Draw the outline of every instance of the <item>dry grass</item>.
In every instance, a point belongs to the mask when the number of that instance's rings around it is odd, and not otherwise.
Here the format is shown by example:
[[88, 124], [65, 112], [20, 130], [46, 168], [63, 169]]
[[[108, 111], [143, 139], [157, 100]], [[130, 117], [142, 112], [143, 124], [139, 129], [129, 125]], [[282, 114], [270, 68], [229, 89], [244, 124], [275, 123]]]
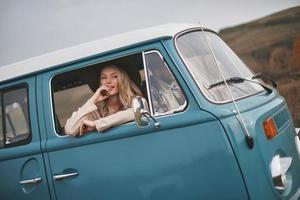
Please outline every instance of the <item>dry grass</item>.
[[220, 35], [225, 41], [242, 59], [254, 72], [260, 72], [268, 75], [277, 82], [279, 86], [278, 89], [280, 93], [286, 100], [293, 117], [296, 126], [300, 127], [300, 7], [295, 7], [249, 23], [235, 27], [230, 28], [220, 31]]

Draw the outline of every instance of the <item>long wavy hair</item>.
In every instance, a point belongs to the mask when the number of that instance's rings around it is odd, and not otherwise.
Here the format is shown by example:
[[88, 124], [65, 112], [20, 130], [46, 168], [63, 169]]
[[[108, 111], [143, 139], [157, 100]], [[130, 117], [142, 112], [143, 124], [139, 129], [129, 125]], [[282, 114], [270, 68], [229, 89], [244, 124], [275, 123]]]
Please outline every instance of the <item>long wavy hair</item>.
[[[117, 79], [118, 95], [119, 101], [120, 103], [119, 108], [116, 112], [120, 111], [121, 110], [125, 110], [131, 107], [132, 103], [132, 99], [136, 96], [143, 96], [140, 90], [136, 85], [129, 77], [125, 70], [122, 69], [113, 64], [109, 64], [101, 68], [100, 73], [101, 75], [101, 73], [104, 68], [111, 67], [115, 69], [117, 73]], [[110, 109], [107, 103], [109, 99], [109, 98], [105, 100], [105, 101], [100, 103], [99, 108], [100, 113], [101, 117], [104, 117], [113, 114]], [[100, 86], [101, 84], [101, 80], [99, 80]]]

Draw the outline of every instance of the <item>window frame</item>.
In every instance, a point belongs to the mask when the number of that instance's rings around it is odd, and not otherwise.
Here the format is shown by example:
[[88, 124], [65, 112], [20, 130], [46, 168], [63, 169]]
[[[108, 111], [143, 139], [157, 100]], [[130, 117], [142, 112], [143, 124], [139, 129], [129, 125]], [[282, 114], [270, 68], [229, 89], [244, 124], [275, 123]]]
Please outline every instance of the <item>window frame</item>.
[[[31, 118], [30, 113], [30, 107], [29, 91], [29, 87], [28, 83], [24, 82], [9, 86], [1, 88], [0, 89], [0, 96], [1, 108], [2, 122], [3, 140], [3, 144], [2, 148], [0, 145], [0, 149], [8, 148], [18, 146], [27, 144], [31, 142], [32, 138]], [[28, 136], [24, 139], [17, 142], [13, 142], [8, 144], [6, 144], [6, 135], [7, 131], [6, 126], [6, 115], [4, 105], [4, 94], [18, 89], [25, 89], [26, 91], [28, 116], [28, 123], [27, 121], [28, 127]]]
[[52, 129], [53, 135], [60, 138], [68, 137], [70, 135], [57, 133], [57, 129], [55, 121], [55, 106], [53, 89], [52, 85], [52, 81], [54, 77], [61, 74], [66, 73], [85, 68], [91, 67], [94, 65], [100, 64], [106, 62], [108, 62], [136, 54], [141, 54], [146, 86], [147, 92], [147, 98], [145, 97], [149, 103], [149, 107], [151, 115], [153, 116], [153, 110], [150, 90], [149, 89], [149, 82], [147, 73], [147, 67], [145, 61], [145, 53], [149, 53], [149, 52], [153, 51], [157, 52], [164, 62], [165, 62], [166, 66], [175, 79], [179, 86], [185, 99], [185, 103], [182, 110], [173, 112], [173, 113], [159, 115], [155, 116], [157, 118], [174, 115], [184, 112], [187, 110], [189, 103], [187, 96], [181, 85], [180, 81], [178, 81], [178, 77], [174, 76], [174, 72], [170, 66], [170, 63], [167, 62], [160, 50], [156, 47], [145, 48], [141, 48], [137, 47], [137, 49], [126, 53], [122, 52], [118, 52], [117, 55], [115, 53], [103, 55], [103, 57], [97, 57], [93, 59], [79, 62], [74, 65], [74, 63], [68, 64], [59, 70], [55, 70], [49, 77], [48, 82], [48, 86], [49, 90], [48, 90], [50, 106]]
[[[216, 105], [221, 105], [225, 104], [232, 103], [233, 100], [232, 99], [221, 101], [216, 101], [208, 97], [196, 81], [194, 73], [190, 70], [186, 61], [179, 49], [177, 43], [177, 39], [182, 36], [188, 34], [192, 32], [210, 32], [220, 37], [215, 31], [205, 28], [191, 28], [178, 33], [176, 35], [173, 39], [173, 44], [178, 55], [180, 59], [183, 63], [185, 67], [191, 76], [193, 81], [197, 87], [198, 89], [208, 102], [212, 103]], [[234, 101], [238, 101], [249, 97], [254, 96], [263, 92], [264, 92], [263, 88], [262, 90], [256, 92], [249, 95], [242, 96], [237, 98], [234, 98]], [[247, 65], [246, 66], [251, 72], [251, 73], [255, 74]], [[240, 58], [239, 56], [238, 58], [243, 62]]]
[[[150, 112], [150, 114], [156, 118], [167, 116], [170, 116], [179, 113], [183, 112], [187, 109], [188, 105], [188, 99], [186, 95], [184, 90], [183, 90], [181, 85], [174, 73], [171, 69], [169, 64], [165, 59], [161, 52], [157, 49], [153, 49], [149, 50], [144, 50], [143, 53], [143, 63], [145, 71], [145, 77], [147, 89], [148, 101]], [[176, 81], [184, 97], [185, 101], [183, 105], [182, 106], [182, 110], [169, 110], [174, 112], [160, 114], [158, 115], [154, 115], [154, 109], [152, 103], [152, 97], [150, 87], [150, 83], [148, 75], [148, 67], [146, 64], [146, 54], [150, 54], [151, 53], [157, 53], [158, 55], [162, 60], [165, 64], [165, 66], [172, 75]]]
[[[69, 137], [69, 135], [65, 134], [61, 134], [57, 132], [57, 129], [55, 119], [55, 109], [54, 94], [52, 90], [52, 81], [54, 77], [64, 73], [72, 72], [73, 71], [91, 67], [94, 65], [112, 61], [118, 59], [130, 56], [137, 54], [141, 54], [142, 59], [145, 59], [143, 58], [143, 54], [144, 50], [138, 49], [140, 50], [136, 50], [129, 53], [125, 53], [123, 54], [121, 53], [116, 56], [113, 54], [107, 58], [101, 59], [101, 57], [89, 60], [88, 62], [84, 62], [82, 65], [79, 61], [78, 66], [69, 68], [71, 66], [67, 65], [63, 67], [65, 68], [63, 69], [58, 72], [54, 73], [50, 76], [48, 84], [49, 86], [50, 108], [51, 112], [52, 125], [52, 128], [56, 137]], [[142, 60], [143, 66], [145, 70], [144, 61], [145, 60]]]

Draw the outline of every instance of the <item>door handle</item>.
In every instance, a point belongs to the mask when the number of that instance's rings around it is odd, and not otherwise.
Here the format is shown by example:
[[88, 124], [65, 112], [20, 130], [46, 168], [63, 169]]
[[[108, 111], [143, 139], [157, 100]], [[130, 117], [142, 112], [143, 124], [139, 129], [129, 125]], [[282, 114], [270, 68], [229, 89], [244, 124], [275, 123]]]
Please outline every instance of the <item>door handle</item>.
[[19, 183], [22, 184], [34, 184], [38, 183], [42, 181], [42, 178], [40, 177], [36, 178], [30, 179], [20, 181]]
[[77, 172], [68, 172], [70, 173], [58, 174], [53, 176], [53, 179], [57, 181], [70, 177], [77, 176], [80, 174]]

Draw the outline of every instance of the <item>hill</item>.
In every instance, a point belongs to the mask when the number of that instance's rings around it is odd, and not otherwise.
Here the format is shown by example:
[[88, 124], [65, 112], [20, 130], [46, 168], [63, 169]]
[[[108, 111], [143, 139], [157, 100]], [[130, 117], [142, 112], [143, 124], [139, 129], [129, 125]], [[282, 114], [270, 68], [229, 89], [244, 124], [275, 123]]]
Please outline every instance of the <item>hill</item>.
[[222, 29], [219, 33], [222, 38], [239, 56], [255, 73], [260, 72], [269, 76], [278, 83], [278, 90], [286, 99], [293, 116], [296, 126], [300, 127], [300, 6], [298, 6], [261, 18], [251, 22], [233, 27]]

